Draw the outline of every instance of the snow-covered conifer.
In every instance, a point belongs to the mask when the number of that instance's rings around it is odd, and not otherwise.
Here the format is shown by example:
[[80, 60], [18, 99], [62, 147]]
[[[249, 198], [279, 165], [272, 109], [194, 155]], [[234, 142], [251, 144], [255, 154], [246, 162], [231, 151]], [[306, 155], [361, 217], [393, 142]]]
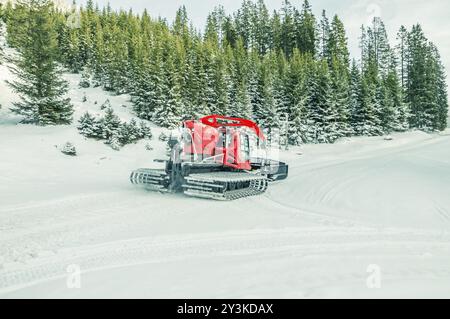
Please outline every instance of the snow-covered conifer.
[[101, 135], [97, 134], [99, 133], [99, 126], [98, 122], [95, 117], [88, 112], [87, 112], [83, 114], [79, 120], [78, 129], [80, 133], [81, 134], [86, 137], [91, 138], [99, 138], [102, 134]]
[[82, 73], [81, 80], [79, 86], [82, 88], [89, 88], [91, 85], [91, 75], [90, 75], [88, 70], [86, 69], [84, 69]]
[[150, 127], [143, 121], [140, 121], [139, 126], [139, 134], [140, 138], [147, 139], [151, 139], [153, 135], [152, 136], [152, 131]]
[[119, 129], [121, 122], [119, 118], [114, 112], [112, 108], [108, 108], [105, 113], [105, 116], [100, 120], [100, 124], [102, 131], [102, 137], [107, 140], [109, 140], [114, 134], [116, 138], [118, 138], [116, 133]]
[[114, 132], [107, 140], [105, 143], [110, 146], [113, 150], [118, 151], [120, 150], [122, 145], [121, 145], [119, 137], [117, 132]]
[[16, 76], [17, 80], [8, 83], [14, 91], [19, 94], [20, 101], [13, 103], [12, 112], [23, 116], [23, 122], [41, 125], [58, 124], [68, 124], [72, 122], [73, 107], [66, 95], [68, 88], [67, 82], [62, 79], [62, 71], [55, 59], [57, 51], [57, 34], [53, 17], [54, 11], [52, 2], [47, 0], [17, 4], [26, 10], [28, 23], [21, 26], [14, 36], [17, 45], [18, 57], [11, 58], [12, 65], [10, 67], [11, 72]]

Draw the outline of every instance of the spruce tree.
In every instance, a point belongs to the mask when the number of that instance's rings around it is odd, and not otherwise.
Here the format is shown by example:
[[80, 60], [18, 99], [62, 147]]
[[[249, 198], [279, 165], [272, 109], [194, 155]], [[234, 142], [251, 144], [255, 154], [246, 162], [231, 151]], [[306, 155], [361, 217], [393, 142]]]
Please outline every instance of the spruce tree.
[[[162, 101], [156, 108], [153, 117], [153, 121], [164, 127], [171, 128], [177, 127], [181, 119], [181, 113], [183, 109], [182, 99], [179, 74], [176, 67], [176, 59], [174, 52], [170, 52], [167, 49], [167, 56], [164, 65], [163, 78], [161, 88], [161, 95]], [[166, 44], [170, 46], [170, 41]]]
[[143, 121], [140, 121], [139, 126], [139, 137], [143, 139], [151, 139], [153, 136], [151, 128]]
[[353, 133], [361, 134], [361, 127], [364, 120], [362, 112], [362, 104], [361, 87], [362, 89], [361, 80], [362, 82], [360, 70], [355, 60], [353, 59], [350, 74], [349, 97], [350, 122]]
[[229, 112], [229, 116], [245, 118], [252, 118], [252, 109], [251, 98], [246, 84], [243, 80], [242, 82], [237, 84], [236, 93], [236, 99], [234, 103], [230, 107]]
[[310, 120], [310, 133], [313, 135], [308, 138], [315, 143], [332, 143], [339, 137], [338, 114], [338, 110], [335, 103], [333, 101], [330, 72], [326, 61], [320, 61], [315, 66], [314, 73], [308, 84], [308, 94], [309, 98], [308, 103], [308, 117]]
[[444, 74], [439, 55], [434, 45], [427, 40], [420, 25], [414, 25], [408, 36], [408, 56], [406, 94], [406, 100], [411, 107], [410, 126], [416, 128], [426, 131], [430, 131], [444, 129], [447, 115], [446, 111], [447, 105], [446, 91], [444, 84]]
[[398, 70], [400, 78], [402, 89], [404, 90], [406, 89], [407, 77], [408, 54], [407, 43], [408, 45], [408, 33], [407, 29], [403, 26], [401, 26], [399, 31], [397, 35], [397, 39], [398, 43], [396, 47], [397, 54], [398, 60]]
[[304, 0], [297, 24], [296, 29], [296, 40], [297, 46], [300, 51], [304, 53], [309, 53], [314, 56], [316, 52], [317, 30], [315, 16], [313, 15], [311, 6], [308, 0]]
[[337, 15], [335, 15], [332, 21], [331, 26], [329, 37], [328, 46], [328, 60], [331, 66], [333, 58], [337, 60], [338, 64], [347, 69], [350, 67], [350, 56], [348, 47], [347, 38], [344, 25]]
[[448, 112], [449, 108], [448, 101], [448, 93], [447, 88], [445, 68], [441, 60], [440, 56], [436, 47], [432, 45], [431, 52], [435, 63], [436, 81], [436, 85], [435, 89], [437, 102], [437, 114], [435, 124], [435, 129], [441, 131], [446, 130], [448, 123]]
[[4, 54], [5, 38], [4, 39], [5, 33], [5, 26], [4, 22], [5, 14], [6, 14], [3, 9], [2, 5], [0, 3], [0, 64], [2, 64]]
[[343, 64], [342, 60], [333, 55], [330, 68], [331, 76], [331, 109], [335, 110], [336, 114], [336, 123], [334, 129], [334, 137], [337, 138], [345, 136], [350, 136], [352, 133], [350, 122], [351, 115], [349, 89], [349, 76], [347, 66]]
[[379, 116], [380, 105], [379, 102], [379, 94], [377, 97], [377, 82], [373, 83], [367, 75], [362, 75], [360, 86], [361, 84], [360, 92], [361, 90], [359, 105], [360, 108], [357, 112], [357, 117], [360, 121], [356, 125], [355, 131], [358, 135], [373, 136], [380, 135], [382, 134], [381, 123]]
[[95, 117], [88, 112], [86, 112], [80, 117], [78, 126], [77, 127], [80, 133], [81, 134], [86, 137], [91, 138], [102, 138], [101, 130], [99, 126], [99, 123]]
[[110, 141], [113, 137], [118, 139], [117, 134], [117, 133], [121, 125], [121, 122], [119, 118], [114, 112], [112, 108], [108, 108], [105, 112], [105, 116], [100, 120], [99, 124], [101, 128], [102, 132], [102, 138], [107, 140]]
[[[68, 68], [70, 72], [74, 73], [78, 73], [82, 70], [83, 66], [82, 55], [80, 51], [81, 47], [80, 29], [78, 25], [74, 25], [78, 21], [72, 21], [71, 23], [64, 21], [63, 26], [60, 31], [59, 44], [64, 65]], [[67, 14], [67, 20], [78, 15], [75, 8], [73, 8], [72, 11]]]
[[254, 114], [261, 126], [269, 130], [269, 134], [273, 130], [271, 129], [280, 128], [280, 120], [278, 111], [277, 106], [278, 108], [277, 98], [275, 94], [275, 77], [273, 67], [274, 69], [274, 55], [268, 55], [264, 61], [261, 71], [261, 80], [262, 84], [261, 93], [261, 99], [260, 104], [256, 109]]
[[330, 32], [331, 34], [330, 24], [325, 10], [323, 10], [319, 30], [319, 38], [318, 55], [320, 59], [323, 59], [330, 60], [329, 47], [330, 49]]
[[265, 55], [271, 47], [270, 40], [271, 35], [270, 16], [269, 12], [263, 0], [258, 0], [256, 4], [256, 11], [254, 24], [255, 30], [255, 38], [256, 48], [257, 52], [261, 55]]
[[19, 54], [19, 58], [10, 58], [14, 65], [10, 67], [11, 72], [17, 77], [17, 81], [7, 82], [20, 97], [20, 101], [13, 104], [12, 111], [23, 116], [23, 122], [41, 125], [58, 124], [70, 124], [72, 120], [72, 106], [69, 99], [64, 97], [67, 92], [67, 84], [62, 78], [61, 70], [56, 61], [57, 55], [57, 35], [54, 26], [54, 10], [52, 2], [45, 0], [33, 0], [26, 3], [19, 1], [17, 5], [26, 13], [27, 20], [22, 27], [21, 32], [15, 35], [16, 47]]
[[282, 7], [281, 12], [282, 19], [281, 34], [281, 48], [286, 56], [289, 57], [291, 56], [294, 48], [295, 48], [297, 39], [296, 38], [296, 27], [294, 19], [294, 11], [291, 4], [288, 0], [285, 0]]
[[399, 131], [399, 132], [407, 130], [409, 126], [409, 119], [410, 113], [408, 104], [404, 102], [402, 87], [399, 78], [395, 69], [392, 69], [387, 76], [384, 81], [384, 85], [386, 89], [386, 99], [387, 103], [386, 107], [384, 111], [384, 127], [386, 131]]

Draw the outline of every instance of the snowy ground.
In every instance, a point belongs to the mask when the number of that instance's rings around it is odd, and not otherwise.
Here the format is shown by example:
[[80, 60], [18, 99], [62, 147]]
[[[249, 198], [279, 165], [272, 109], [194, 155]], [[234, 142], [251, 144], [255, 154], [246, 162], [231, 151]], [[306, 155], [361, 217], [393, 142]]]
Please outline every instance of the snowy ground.
[[[181, 195], [149, 193], [130, 184], [128, 178], [131, 170], [149, 165], [164, 153], [164, 145], [156, 139], [161, 129], [154, 127], [153, 151], [146, 150], [144, 141], [117, 152], [99, 142], [83, 139], [72, 126], [46, 128], [20, 125], [7, 109], [15, 98], [2, 81], [9, 76], [4, 66], [0, 66], [0, 174], [0, 298], [98, 297], [237, 298], [251, 297], [286, 298], [450, 297], [450, 132], [433, 135], [416, 132], [395, 135], [391, 142], [379, 137], [344, 140], [335, 145], [304, 146], [280, 154], [290, 165], [289, 180], [272, 185], [264, 196], [249, 198], [229, 203], [188, 198]], [[100, 105], [108, 98], [118, 114], [126, 121], [132, 116], [127, 96], [109, 96], [98, 89], [77, 89], [78, 76], [70, 75], [71, 91], [77, 118], [86, 110], [100, 113]], [[75, 264], [81, 268], [81, 289], [69, 289], [67, 268]], [[61, 154], [59, 148], [67, 141], [74, 142], [80, 156], [70, 157]], [[369, 289], [367, 281], [374, 267], [380, 271], [381, 288]], [[89, 100], [85, 103], [80, 102], [85, 92]]]

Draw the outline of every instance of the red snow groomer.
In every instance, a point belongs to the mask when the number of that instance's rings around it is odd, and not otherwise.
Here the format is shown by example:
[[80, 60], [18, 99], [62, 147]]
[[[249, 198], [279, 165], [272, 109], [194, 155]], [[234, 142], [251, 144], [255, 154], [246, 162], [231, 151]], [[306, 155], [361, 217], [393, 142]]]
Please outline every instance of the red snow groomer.
[[283, 180], [287, 178], [288, 172], [288, 167], [285, 163], [267, 158], [266, 145], [266, 140], [261, 130], [255, 122], [245, 119], [211, 115], [198, 120], [185, 121], [176, 134], [172, 133], [168, 143], [170, 151], [170, 159], [161, 162], [165, 162], [165, 169], [140, 169], [132, 172], [130, 179], [133, 184], [144, 185], [147, 189], [163, 192], [182, 192], [189, 196], [222, 200], [232, 200], [264, 193], [267, 189], [269, 181]]

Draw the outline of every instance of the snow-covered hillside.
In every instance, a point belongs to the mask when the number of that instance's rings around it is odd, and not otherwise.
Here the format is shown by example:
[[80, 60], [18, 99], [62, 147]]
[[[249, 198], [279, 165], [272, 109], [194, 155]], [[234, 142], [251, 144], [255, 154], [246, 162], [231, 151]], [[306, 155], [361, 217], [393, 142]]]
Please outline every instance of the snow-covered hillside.
[[[282, 152], [281, 157], [290, 164], [290, 179], [272, 185], [266, 195], [230, 202], [219, 202], [188, 198], [182, 195], [150, 193], [132, 186], [128, 179], [131, 170], [152, 165], [153, 159], [163, 157], [165, 146], [157, 138], [162, 130], [152, 125], [154, 140], [128, 145], [118, 152], [100, 142], [87, 140], [78, 134], [75, 121], [72, 126], [46, 127], [17, 125], [18, 119], [9, 113], [8, 108], [15, 97], [2, 81], [11, 77], [5, 66], [0, 66], [0, 174], [0, 298], [25, 297], [39, 298], [56, 297], [170, 297], [188, 298], [253, 297], [449, 297], [450, 290], [450, 132], [433, 135], [416, 132], [394, 135], [392, 140], [376, 137], [344, 140], [334, 145], [310, 145]], [[75, 120], [86, 110], [100, 114], [100, 105], [108, 98], [116, 112], [124, 121], [133, 117], [128, 96], [111, 96], [97, 88], [78, 89], [79, 75], [66, 75], [71, 87], [69, 94], [75, 106]], [[69, 289], [67, 284], [69, 265], [78, 265], [81, 269], [81, 289]], [[366, 284], [374, 265], [381, 271], [381, 288], [371, 290]], [[78, 149], [78, 157], [62, 155], [59, 149], [68, 140]], [[146, 142], [153, 147], [152, 151], [145, 149]], [[81, 102], [86, 93], [87, 101]]]

